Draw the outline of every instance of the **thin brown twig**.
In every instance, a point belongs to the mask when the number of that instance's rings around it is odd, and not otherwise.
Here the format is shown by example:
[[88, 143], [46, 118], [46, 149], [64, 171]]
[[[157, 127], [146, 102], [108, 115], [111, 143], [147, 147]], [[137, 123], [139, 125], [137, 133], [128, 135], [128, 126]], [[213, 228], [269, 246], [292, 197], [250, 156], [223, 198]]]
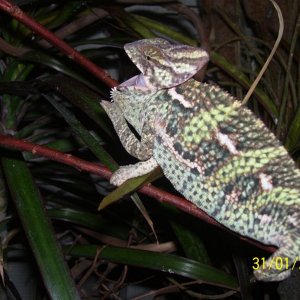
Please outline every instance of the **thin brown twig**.
[[0, 37], [0, 50], [7, 54], [12, 55], [10, 56], [20, 57], [24, 55], [26, 53], [32, 49], [25, 47], [17, 47], [13, 46], [9, 43]]
[[99, 259], [100, 251], [97, 251], [97, 252], [93, 260], [93, 262], [92, 264], [81, 278], [77, 285], [77, 287], [79, 290], [82, 286], [88, 279], [97, 268], [98, 268], [99, 264], [101, 264], [101, 260]]
[[154, 297], [161, 295], [173, 293], [176, 293], [183, 290], [187, 290], [187, 293], [192, 294], [195, 298], [204, 299], [225, 299], [225, 298], [237, 293], [239, 291], [237, 290], [230, 290], [220, 295], [207, 295], [196, 293], [191, 293], [193, 292], [188, 290], [189, 286], [194, 285], [199, 285], [204, 284], [207, 282], [201, 280], [197, 280], [189, 282], [183, 283], [178, 283], [172, 280], [173, 284], [156, 290], [151, 291], [139, 296], [133, 298], [130, 300], [141, 300], [145, 298], [148, 298], [149, 296]]

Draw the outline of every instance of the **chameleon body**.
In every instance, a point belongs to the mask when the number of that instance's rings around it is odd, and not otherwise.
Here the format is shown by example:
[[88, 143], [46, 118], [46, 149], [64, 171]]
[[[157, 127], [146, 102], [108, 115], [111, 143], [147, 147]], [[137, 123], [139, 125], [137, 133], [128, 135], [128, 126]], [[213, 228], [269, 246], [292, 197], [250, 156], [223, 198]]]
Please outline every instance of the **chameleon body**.
[[[122, 167], [113, 174], [111, 182], [118, 186], [128, 179], [145, 174], [159, 166], [175, 188], [183, 195], [222, 224], [236, 232], [264, 243], [277, 246], [278, 250], [267, 260], [264, 267], [253, 272], [257, 280], [272, 281], [282, 280], [290, 275], [290, 269], [276, 269], [274, 258], [279, 257], [291, 265], [300, 254], [300, 173], [285, 149], [265, 125], [236, 99], [215, 85], [200, 83], [190, 78], [208, 62], [208, 54], [202, 49], [181, 45], [173, 45], [163, 39], [155, 38], [142, 40], [125, 45], [125, 51], [140, 70], [141, 74], [130, 79], [112, 90], [112, 102], [102, 101], [101, 105], [108, 114], [123, 145], [127, 151], [141, 161], [136, 164]], [[140, 138], [130, 131], [127, 122], [135, 128]]]

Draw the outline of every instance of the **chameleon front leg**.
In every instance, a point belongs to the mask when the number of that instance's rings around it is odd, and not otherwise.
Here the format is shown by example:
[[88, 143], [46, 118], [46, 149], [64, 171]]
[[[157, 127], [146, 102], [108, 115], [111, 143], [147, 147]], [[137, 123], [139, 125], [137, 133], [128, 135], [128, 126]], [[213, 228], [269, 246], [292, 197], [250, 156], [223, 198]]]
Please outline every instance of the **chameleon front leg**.
[[116, 172], [114, 172], [110, 180], [110, 183], [117, 186], [121, 185], [121, 184], [129, 179], [144, 175], [150, 172], [155, 169], [158, 165], [156, 161], [152, 156], [151, 158], [145, 161], [139, 162], [138, 163], [125, 166], [121, 166]]
[[137, 177], [148, 173], [155, 169], [158, 165], [156, 161], [152, 156], [152, 148], [148, 146], [151, 144], [151, 137], [146, 135], [142, 137], [141, 142], [137, 139], [128, 126], [123, 114], [118, 105], [103, 100], [100, 104], [106, 112], [110, 118], [119, 137], [122, 144], [127, 151], [128, 152], [139, 159], [144, 161], [134, 164], [120, 167], [112, 176], [110, 182], [114, 185], [119, 186], [128, 179]]
[[101, 101], [100, 103], [102, 107], [108, 115], [111, 120], [119, 138], [123, 146], [129, 154], [141, 160], [146, 160], [150, 158], [152, 154], [152, 149], [148, 145], [152, 143], [149, 140], [142, 137], [142, 141], [139, 141], [130, 129], [121, 110], [117, 104], [113, 102]]

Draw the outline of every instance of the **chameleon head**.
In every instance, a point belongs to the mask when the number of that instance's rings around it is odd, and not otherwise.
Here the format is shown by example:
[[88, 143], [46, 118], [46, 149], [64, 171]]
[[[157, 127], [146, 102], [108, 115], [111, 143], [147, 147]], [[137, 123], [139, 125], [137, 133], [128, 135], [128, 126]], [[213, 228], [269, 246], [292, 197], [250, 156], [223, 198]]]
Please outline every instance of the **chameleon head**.
[[143, 81], [147, 87], [154, 89], [170, 88], [181, 84], [189, 79], [193, 76], [208, 62], [209, 58], [208, 54], [205, 50], [198, 48], [185, 45], [174, 45], [163, 39], [159, 38], [153, 38], [151, 39], [146, 39], [126, 44], [124, 48], [128, 56], [139, 69], [144, 77]]

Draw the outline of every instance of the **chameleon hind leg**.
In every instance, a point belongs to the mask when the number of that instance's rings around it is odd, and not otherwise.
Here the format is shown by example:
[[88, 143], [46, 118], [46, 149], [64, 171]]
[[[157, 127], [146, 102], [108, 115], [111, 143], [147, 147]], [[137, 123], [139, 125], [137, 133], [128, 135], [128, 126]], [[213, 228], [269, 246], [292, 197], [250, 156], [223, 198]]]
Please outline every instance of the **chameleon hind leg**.
[[295, 234], [291, 234], [286, 237], [281, 247], [275, 252], [266, 260], [264, 264], [262, 264], [258, 270], [254, 270], [254, 275], [258, 280], [265, 281], [280, 281], [285, 279], [290, 276], [292, 270], [300, 267], [295, 263], [299, 262], [300, 248], [299, 242], [297, 243], [299, 240], [299, 236], [295, 236]]

